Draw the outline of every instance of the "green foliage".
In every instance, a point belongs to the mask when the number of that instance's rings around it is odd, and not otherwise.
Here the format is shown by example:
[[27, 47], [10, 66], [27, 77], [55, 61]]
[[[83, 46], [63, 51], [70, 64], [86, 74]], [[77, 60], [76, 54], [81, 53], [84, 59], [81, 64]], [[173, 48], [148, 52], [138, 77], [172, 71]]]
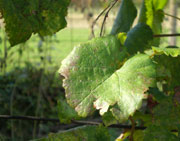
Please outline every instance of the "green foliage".
[[[62, 65], [59, 71], [65, 78], [64, 82], [63, 80], [63, 85], [65, 89], [66, 93], [67, 102], [73, 107], [74, 107], [80, 116], [85, 117], [90, 114], [94, 111], [93, 104], [94, 100], [95, 100], [94, 96], [92, 92], [100, 85], [106, 80], [118, 69], [122, 66], [123, 62], [124, 59], [126, 55], [126, 51], [121, 51], [123, 52], [119, 53], [123, 48], [120, 42], [117, 38], [116, 36], [106, 36], [108, 37], [97, 38], [92, 40], [77, 47], [75, 47], [71, 54], [62, 62]], [[97, 60], [94, 59], [97, 58]]]
[[74, 119], [79, 119], [79, 117], [74, 109], [69, 106], [65, 100], [61, 99], [59, 100], [58, 101], [58, 109], [59, 119], [61, 123], [71, 123], [71, 120]]
[[[84, 117], [88, 115], [92, 112], [94, 108], [99, 109], [102, 116], [109, 108], [109, 106], [116, 106], [110, 110], [117, 119], [121, 122], [127, 120], [130, 115], [133, 115], [134, 111], [140, 107], [143, 97], [143, 93], [147, 90], [149, 86], [153, 86], [155, 75], [155, 65], [147, 55], [137, 55], [129, 60], [120, 68], [121, 64], [123, 64], [123, 58], [119, 55], [124, 55], [126, 50], [120, 53], [120, 44], [116, 37], [112, 36], [109, 36], [101, 38], [95, 39], [90, 42], [85, 43], [75, 48], [71, 54], [64, 60], [60, 69], [60, 73], [65, 77], [64, 86], [66, 91], [67, 97], [68, 102], [73, 106], [80, 116]], [[99, 59], [94, 61], [88, 62], [93, 58], [98, 58]], [[90, 77], [89, 81], [85, 81]], [[132, 95], [135, 98], [131, 99]], [[96, 57], [96, 54], [100, 55]], [[78, 80], [81, 83], [77, 83]], [[114, 61], [117, 60], [117, 63]]]
[[149, 126], [145, 131], [144, 139], [142, 140], [149, 141], [175, 141], [179, 140], [177, 136], [170, 131], [166, 130], [164, 127], [152, 125], [153, 126]]
[[[141, 13], [139, 18], [139, 22], [141, 23], [145, 23], [151, 27], [154, 34], [160, 34], [162, 31], [162, 25], [161, 25], [163, 21], [164, 15], [162, 10], [163, 10], [168, 0], [144, 0], [142, 4]], [[159, 45], [160, 41], [159, 39], [154, 39], [154, 45]]]
[[8, 36], [11, 46], [17, 45], [18, 44], [24, 42], [30, 38], [32, 34], [36, 34], [37, 33], [41, 36], [53, 35], [55, 33], [66, 26], [66, 22], [65, 17], [67, 14], [67, 8], [70, 2], [70, 0], [58, 0], [54, 1], [44, 0], [30, 0], [32, 1], [26, 0], [0, 0], [0, 13], [1, 13], [4, 20], [6, 32]]
[[164, 55], [169, 56], [176, 57], [180, 55], [180, 48], [176, 47], [174, 47], [170, 46], [170, 47], [163, 48], [153, 47], [152, 49], [156, 55], [161, 55], [166, 54]]
[[157, 63], [158, 65], [157, 76], [161, 81], [166, 80], [167, 80], [166, 84], [168, 88], [173, 89], [178, 86], [180, 85], [180, 74], [176, 71], [180, 69], [180, 55], [179, 57], [180, 49], [178, 48], [174, 48], [170, 47], [172, 48], [153, 48], [154, 54], [155, 54], [154, 59]]
[[143, 4], [142, 2], [141, 16], [139, 18], [139, 22], [141, 23], [145, 23], [151, 27], [154, 33], [161, 33], [162, 26], [161, 25], [161, 24], [163, 20], [163, 12], [161, 11], [165, 6], [167, 2], [167, 0], [160, 0], [162, 1], [156, 0], [144, 0]]
[[[57, 118], [57, 99], [64, 93], [59, 86], [59, 78], [56, 74], [56, 68], [51, 68], [51, 71], [44, 71], [28, 64], [25, 68], [16, 68], [5, 74], [0, 74], [0, 111], [1, 115], [9, 115], [11, 109], [12, 115], [33, 116], [39, 116], [43, 115], [45, 117], [53, 118]], [[20, 121], [14, 120], [11, 122], [7, 120], [0, 119], [1, 126], [0, 131], [0, 141], [3, 137], [2, 141], [7, 140], [12, 140], [12, 139], [9, 133], [13, 131], [15, 135], [14, 140], [18, 141], [21, 140], [28, 140], [32, 139], [32, 134], [34, 127], [34, 121], [26, 122], [28, 121]], [[47, 123], [45, 124], [40, 124], [40, 127], [38, 127], [39, 132], [42, 133], [47, 134], [51, 131], [52, 123]], [[40, 96], [39, 107], [39, 113], [35, 113], [38, 107], [38, 96]], [[13, 124], [13, 130], [12, 127], [12, 122]]]
[[137, 108], [138, 110], [141, 106], [142, 101], [143, 97], [143, 93], [147, 90], [149, 86], [153, 86], [154, 84], [154, 78], [156, 77], [155, 70], [156, 69], [154, 64], [149, 57], [149, 56], [144, 55], [140, 54], [135, 56], [130, 59], [118, 70], [109, 78], [96, 88], [93, 92], [94, 97], [97, 99], [94, 104], [94, 107], [96, 107], [96, 109], [100, 109], [100, 114], [102, 114], [107, 111], [108, 107], [112, 105], [111, 111], [114, 117], [121, 122], [127, 120], [130, 115], [131, 117]]
[[[162, 24], [164, 17], [163, 10], [168, 0], [143, 0], [138, 24], [131, 29], [133, 22], [137, 15], [137, 10], [131, 0], [123, 0], [110, 35], [102, 37], [95, 38], [89, 41], [76, 46], [73, 50], [62, 63], [59, 72], [64, 77], [63, 84], [66, 93], [65, 95], [67, 102], [61, 97], [58, 103], [59, 113], [59, 118], [61, 123], [70, 123], [72, 119], [77, 119], [94, 114], [97, 109], [100, 114], [95, 116], [102, 116], [103, 123], [107, 126], [124, 122], [128, 124], [130, 117], [132, 124], [134, 121], [137, 125], [148, 126], [142, 131], [125, 130], [117, 140], [128, 140], [133, 137], [135, 141], [149, 140], [158, 141], [174, 141], [179, 140], [180, 116], [180, 73], [177, 73], [180, 65], [180, 51], [178, 47], [170, 46], [163, 48], [158, 47], [161, 41], [155, 38], [154, 34], [160, 34], [162, 31]], [[65, 27], [66, 23], [64, 18], [67, 13], [67, 7], [70, 1], [60, 0], [49, 1], [47, 0], [43, 1], [9, 0], [11, 1], [0, 0], [0, 10], [5, 21], [6, 27], [6, 31], [10, 39], [11, 45], [15, 45], [28, 39], [32, 33], [37, 33], [41, 36], [51, 35]], [[112, 138], [111, 134], [116, 130], [109, 130], [102, 126], [84, 126], [55, 134], [51, 134], [47, 137], [39, 140], [111, 140], [115, 138], [116, 134]], [[20, 28], [16, 25], [22, 25]]]
[[68, 131], [62, 132], [55, 134], [48, 134], [50, 135], [46, 138], [36, 140], [39, 141], [60, 141], [58, 140], [63, 141], [71, 141], [69, 140], [76, 141], [80, 141], [84, 140], [93, 141], [100, 141], [98, 140], [108, 141], [110, 140], [110, 136], [108, 131], [107, 128], [106, 128], [102, 126], [82, 126], [84, 127], [80, 127], [73, 129], [72, 129]]
[[117, 16], [111, 31], [111, 35], [112, 33], [113, 35], [118, 33], [121, 32], [128, 32], [132, 25], [137, 15], [137, 11], [132, 1], [133, 0], [122, 0], [122, 2]]
[[[153, 40], [153, 33], [149, 26], [145, 25], [147, 24], [139, 23], [141, 24], [138, 24], [132, 29], [127, 33], [127, 39], [126, 39], [124, 44], [127, 48], [127, 50], [129, 54], [134, 54], [138, 52], [136, 51], [143, 52], [145, 51], [143, 50], [150, 48], [149, 42]], [[143, 39], [142, 37], [143, 35]]]

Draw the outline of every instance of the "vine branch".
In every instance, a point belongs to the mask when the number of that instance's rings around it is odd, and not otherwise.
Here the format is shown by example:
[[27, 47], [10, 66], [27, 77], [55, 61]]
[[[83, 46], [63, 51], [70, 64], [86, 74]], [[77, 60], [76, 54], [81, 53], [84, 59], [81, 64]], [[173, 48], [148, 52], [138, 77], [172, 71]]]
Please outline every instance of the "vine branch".
[[162, 12], [164, 15], [174, 18], [178, 20], [180, 20], [180, 18], [176, 16], [163, 12]]
[[177, 33], [173, 34], [157, 34], [153, 35], [154, 38], [167, 37], [173, 37], [180, 36], [180, 33]]
[[111, 5], [110, 3], [97, 17], [93, 22], [91, 26], [91, 33], [94, 38], [95, 36], [94, 31], [94, 27], [96, 23], [99, 19], [106, 11]]
[[118, 1], [119, 0], [113, 0], [115, 1], [111, 4], [113, 5], [110, 5], [108, 10], [105, 15], [103, 21], [101, 28], [100, 34], [100, 38], [102, 36], [105, 23], [110, 11], [111, 11], [111, 10], [115, 5]]
[[[53, 118], [44, 118], [40, 117], [26, 116], [18, 116], [4, 115], [0, 115], [0, 119], [9, 120], [21, 120], [36, 121], [49, 122], [60, 123], [59, 119]], [[99, 125], [103, 123], [100, 121], [96, 121], [94, 120], [90, 121], [76, 120], [72, 120], [72, 124], [76, 124], [77, 126], [86, 125]], [[130, 125], [114, 124], [112, 125], [111, 125], [108, 127], [115, 128], [121, 128], [126, 129], [130, 129], [133, 127]], [[143, 126], [135, 126], [135, 129], [139, 130], [143, 130], [147, 128]], [[70, 124], [59, 124], [62, 125], [72, 125]]]
[[[60, 124], [58, 125], [63, 126], [68, 126], [73, 128], [76, 127], [84, 125], [99, 125], [104, 123], [102, 121], [92, 120], [71, 120], [72, 123], [70, 124], [63, 124], [61, 123], [60, 122], [59, 119], [55, 118], [44, 118], [40, 117], [26, 116], [18, 116], [4, 115], [0, 115], [0, 121], [1, 119], [4, 120], [19, 120], [36, 121], [49, 122], [60, 123]], [[147, 128], [148, 127], [142, 126], [135, 126], [135, 124], [133, 125], [128, 125], [118, 124], [114, 124], [107, 127], [113, 128], [128, 129], [130, 129], [135, 128], [132, 130], [143, 130]], [[177, 132], [177, 130], [170, 130], [173, 132]]]

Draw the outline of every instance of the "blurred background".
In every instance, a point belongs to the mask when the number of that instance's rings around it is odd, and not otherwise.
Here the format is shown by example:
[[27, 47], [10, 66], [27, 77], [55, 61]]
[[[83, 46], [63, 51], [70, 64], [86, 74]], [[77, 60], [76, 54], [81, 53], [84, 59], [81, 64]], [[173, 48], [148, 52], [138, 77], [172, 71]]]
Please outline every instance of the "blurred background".
[[[32, 116], [54, 118], [58, 118], [57, 101], [59, 99], [64, 99], [64, 91], [62, 87], [62, 79], [57, 72], [61, 64], [61, 62], [71, 51], [73, 47], [92, 38], [91, 27], [92, 23], [99, 14], [108, 4], [109, 0], [72, 0], [68, 13], [67, 19], [68, 27], [50, 37], [42, 38], [37, 35], [33, 35], [27, 42], [14, 47], [10, 47], [3, 25], [3, 21], [0, 19], [0, 115], [13, 115]], [[56, 132], [59, 128], [58, 124], [54, 123], [38, 123], [33, 121], [11, 120], [4, 120], [0, 119], [0, 140], [26, 140], [39, 137], [46, 135], [50, 132]], [[163, 33], [180, 33], [180, 21], [176, 20], [166, 15], [165, 17]], [[180, 1], [170, 0], [166, 8], [165, 12], [180, 17]], [[120, 3], [118, 3], [109, 14], [109, 16], [105, 25], [104, 35], [109, 33], [116, 15]], [[164, 38], [160, 41], [162, 42], [162, 47], [166, 47], [168, 45], [180, 45], [180, 37], [176, 38]], [[98, 21], [94, 29], [96, 38], [97, 36], [98, 38], [103, 19], [103, 15]], [[140, 8], [140, 4], [143, 0], [134, 0], [136, 6], [139, 11]], [[135, 22], [137, 22], [137, 18]]]

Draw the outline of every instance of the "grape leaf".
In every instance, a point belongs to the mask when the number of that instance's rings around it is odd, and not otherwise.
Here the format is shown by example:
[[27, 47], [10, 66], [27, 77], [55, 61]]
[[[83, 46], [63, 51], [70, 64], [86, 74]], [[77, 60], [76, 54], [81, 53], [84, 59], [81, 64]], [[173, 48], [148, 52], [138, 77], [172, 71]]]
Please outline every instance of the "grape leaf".
[[55, 1], [43, 0], [0, 0], [0, 13], [1, 13], [5, 23], [5, 29], [9, 39], [11, 46], [17, 45], [18, 44], [24, 42], [30, 38], [33, 33], [35, 34], [37, 33], [41, 36], [51, 35], [55, 33], [66, 26], [66, 22], [65, 17], [67, 14], [67, 8], [70, 2], [70, 0], [57, 0]]
[[128, 32], [131, 27], [133, 23], [135, 18], [136, 18], [137, 14], [137, 10], [132, 1], [133, 0], [123, 0], [121, 4], [120, 9], [119, 8], [118, 14], [114, 22], [114, 24], [112, 28], [111, 33], [112, 35], [116, 34], [120, 32]]
[[[115, 36], [108, 36], [106, 37], [98, 38], [74, 48], [70, 55], [63, 61], [59, 72], [66, 78], [63, 81], [63, 85], [65, 89], [66, 93], [66, 97], [69, 104], [77, 111], [80, 116], [85, 117], [90, 114], [96, 109], [100, 109], [100, 114], [103, 115], [108, 110], [110, 105], [112, 106], [115, 105], [111, 110], [114, 116], [121, 122], [128, 119], [128, 117], [134, 113], [134, 111], [140, 107], [143, 97], [143, 93], [147, 90], [149, 86], [152, 86], [155, 79], [155, 65], [147, 55], [138, 55], [132, 58], [125, 63], [121, 69], [118, 69], [123, 65], [123, 61], [126, 57], [126, 51], [123, 50], [120, 52], [121, 49], [120, 42]], [[118, 108], [116, 108], [116, 103]]]
[[180, 55], [180, 48], [177, 47], [171, 48], [168, 47], [164, 48], [152, 47], [152, 51], [153, 50], [155, 55], [159, 55], [164, 54], [168, 56], [176, 57]]
[[83, 127], [78, 127], [73, 129], [58, 133], [53, 134], [55, 133], [49, 134], [50, 135], [46, 138], [45, 138], [34, 140], [35, 141], [83, 141], [81, 140], [86, 141], [101, 141], [99, 140], [105, 141], [109, 141], [110, 139], [110, 137], [108, 129], [102, 126], [81, 126]]
[[118, 70], [109, 78], [95, 90], [94, 89], [93, 95], [97, 98], [99, 98], [95, 101], [94, 106], [98, 109], [100, 109], [100, 114], [102, 114], [107, 111], [107, 108], [111, 105], [115, 105], [114, 107], [109, 110], [112, 111], [112, 112], [115, 118], [121, 122], [127, 120], [129, 116], [133, 115], [135, 111], [141, 107], [142, 101], [144, 97], [143, 93], [147, 90], [149, 86], [154, 86], [155, 78], [156, 74], [155, 69], [156, 71], [156, 67], [155, 65], [147, 55], [140, 54], [135, 56], [130, 59]]
[[[62, 61], [62, 64], [59, 71], [61, 75], [62, 75], [66, 78], [63, 81], [63, 85], [65, 89], [67, 102], [69, 103], [71, 107], [75, 108], [75, 109], [81, 116], [85, 117], [89, 114], [93, 112], [95, 109], [93, 109], [93, 102], [95, 99], [93, 95], [91, 94], [94, 89], [100, 85], [107, 79], [118, 69], [122, 66], [123, 62], [123, 61], [127, 56], [126, 51], [124, 51], [119, 39], [115, 36], [108, 36], [106, 37], [96, 38], [91, 41], [82, 44], [74, 48], [73, 50], [66, 59]], [[85, 105], [84, 107], [82, 106]]]
[[141, 23], [145, 23], [149, 25], [152, 29], [154, 33], [160, 33], [161, 31], [161, 24], [163, 20], [163, 12], [160, 10], [163, 10], [167, 2], [167, 0], [160, 0], [162, 1], [156, 0], [144, 0], [142, 4], [141, 13], [139, 18], [139, 22]]
[[141, 23], [137, 25], [132, 29], [128, 32], [127, 37], [127, 38], [124, 45], [128, 48], [127, 49], [128, 53], [133, 54], [139, 51], [139, 52], [143, 52], [145, 49], [149, 48], [148, 43], [153, 40], [153, 33], [149, 26], [148, 26], [145, 24]]
[[162, 80], [166, 80], [167, 82], [168, 89], [174, 89], [175, 87], [180, 85], [180, 73], [177, 73], [177, 70], [180, 70], [180, 53], [180, 49], [178, 48], [157, 48], [153, 47], [153, 51], [154, 59], [157, 63], [158, 64], [157, 71], [157, 75], [158, 79]]
[[71, 123], [71, 120], [74, 119], [80, 119], [80, 118], [74, 109], [69, 106], [65, 100], [60, 99], [59, 101], [58, 99], [58, 113], [59, 119], [61, 123]]
[[168, 1], [169, 0], [153, 0], [153, 3], [155, 10], [162, 10], [166, 5]]
[[[145, 23], [150, 26], [154, 34], [160, 34], [162, 31], [162, 25], [161, 25], [163, 21], [164, 17], [163, 11], [162, 11], [164, 8], [167, 2], [167, 0], [144, 0], [142, 4], [141, 12], [140, 15], [139, 19], [139, 23]], [[160, 39], [156, 38], [155, 40], [154, 38], [153, 44], [157, 46], [159, 45]]]
[[113, 124], [118, 124], [118, 122], [114, 117], [110, 111], [109, 111], [105, 113], [102, 117], [103, 122], [105, 126], [109, 126]]

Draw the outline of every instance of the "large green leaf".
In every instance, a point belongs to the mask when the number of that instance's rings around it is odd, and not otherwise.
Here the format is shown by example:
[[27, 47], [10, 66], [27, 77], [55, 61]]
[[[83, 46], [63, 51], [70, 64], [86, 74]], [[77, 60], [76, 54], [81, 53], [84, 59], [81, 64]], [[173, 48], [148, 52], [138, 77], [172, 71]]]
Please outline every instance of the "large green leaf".
[[141, 107], [142, 101], [144, 97], [143, 93], [147, 90], [149, 86], [154, 86], [155, 79], [156, 75], [156, 70], [155, 65], [147, 55], [140, 54], [135, 56], [130, 59], [123, 65], [121, 69], [117, 70], [114, 74], [100, 85], [94, 90], [93, 94], [97, 99], [93, 105], [97, 108], [95, 109], [100, 109], [100, 114], [102, 114], [107, 111], [108, 107], [111, 106], [115, 105], [114, 107], [109, 110], [112, 111], [112, 112], [115, 118], [119, 120], [121, 122], [127, 120], [129, 116], [133, 115], [135, 111]]
[[131, 115], [133, 114], [136, 109], [140, 108], [143, 97], [143, 93], [147, 90], [149, 86], [152, 86], [155, 79], [155, 65], [147, 55], [138, 55], [132, 58], [125, 63], [121, 69], [118, 69], [121, 67], [126, 56], [126, 51], [121, 51], [120, 41], [116, 37], [112, 36], [106, 36], [108, 37], [99, 38], [95, 39], [88, 43], [82, 44], [78, 47], [74, 48], [70, 55], [63, 61], [60, 69], [60, 73], [66, 78], [63, 81], [63, 85], [65, 89], [66, 93], [66, 97], [68, 102], [71, 106], [75, 108], [79, 115], [85, 117], [90, 114], [96, 109], [100, 109], [100, 114], [104, 114], [109, 109], [109, 105], [110, 106], [116, 105], [111, 110], [114, 116], [121, 122], [127, 119]]
[[137, 51], [142, 52], [146, 49], [150, 48], [150, 45], [148, 45], [149, 42], [153, 40], [153, 33], [149, 26], [145, 25], [147, 24], [140, 23], [137, 25], [132, 29], [128, 32], [126, 40], [124, 45], [128, 48], [127, 49], [128, 53], [133, 54], [139, 52]]
[[112, 27], [111, 34], [116, 34], [120, 32], [128, 32], [131, 27], [133, 23], [135, 18], [136, 18], [137, 14], [137, 12], [136, 8], [133, 3], [132, 0], [122, 0], [122, 2], [120, 8], [118, 12], [118, 14], [114, 22], [113, 29]]
[[82, 44], [74, 48], [73, 50], [68, 57], [64, 60], [63, 61], [61, 67], [59, 71], [65, 78], [63, 81], [63, 85], [65, 89], [66, 93], [66, 97], [67, 101], [71, 106], [75, 108], [78, 113], [82, 116], [85, 117], [89, 114], [94, 111], [93, 104], [93, 103], [95, 99], [93, 95], [92, 96], [92, 91], [94, 90], [113, 74], [114, 72], [122, 66], [123, 62], [127, 55], [126, 56], [126, 51], [124, 51], [119, 39], [117, 37], [113, 36], [108, 36], [106, 37], [96, 38], [91, 41]]
[[63, 132], [52, 134], [48, 134], [50, 135], [46, 138], [38, 139], [35, 141], [102, 141], [100, 140], [105, 141], [110, 141], [110, 137], [108, 129], [104, 128], [106, 127], [101, 126], [97, 127], [98, 126], [82, 126], [84, 127], [80, 127], [69, 130]]
[[55, 33], [66, 26], [66, 22], [65, 17], [67, 14], [67, 8], [70, 2], [70, 0], [58, 0], [54, 1], [44, 0], [0, 0], [0, 13], [1, 13], [5, 23], [5, 29], [7, 34], [9, 38], [9, 40], [12, 46], [26, 41], [27, 40], [31, 37], [32, 33], [37, 33], [41, 36], [51, 35]]

